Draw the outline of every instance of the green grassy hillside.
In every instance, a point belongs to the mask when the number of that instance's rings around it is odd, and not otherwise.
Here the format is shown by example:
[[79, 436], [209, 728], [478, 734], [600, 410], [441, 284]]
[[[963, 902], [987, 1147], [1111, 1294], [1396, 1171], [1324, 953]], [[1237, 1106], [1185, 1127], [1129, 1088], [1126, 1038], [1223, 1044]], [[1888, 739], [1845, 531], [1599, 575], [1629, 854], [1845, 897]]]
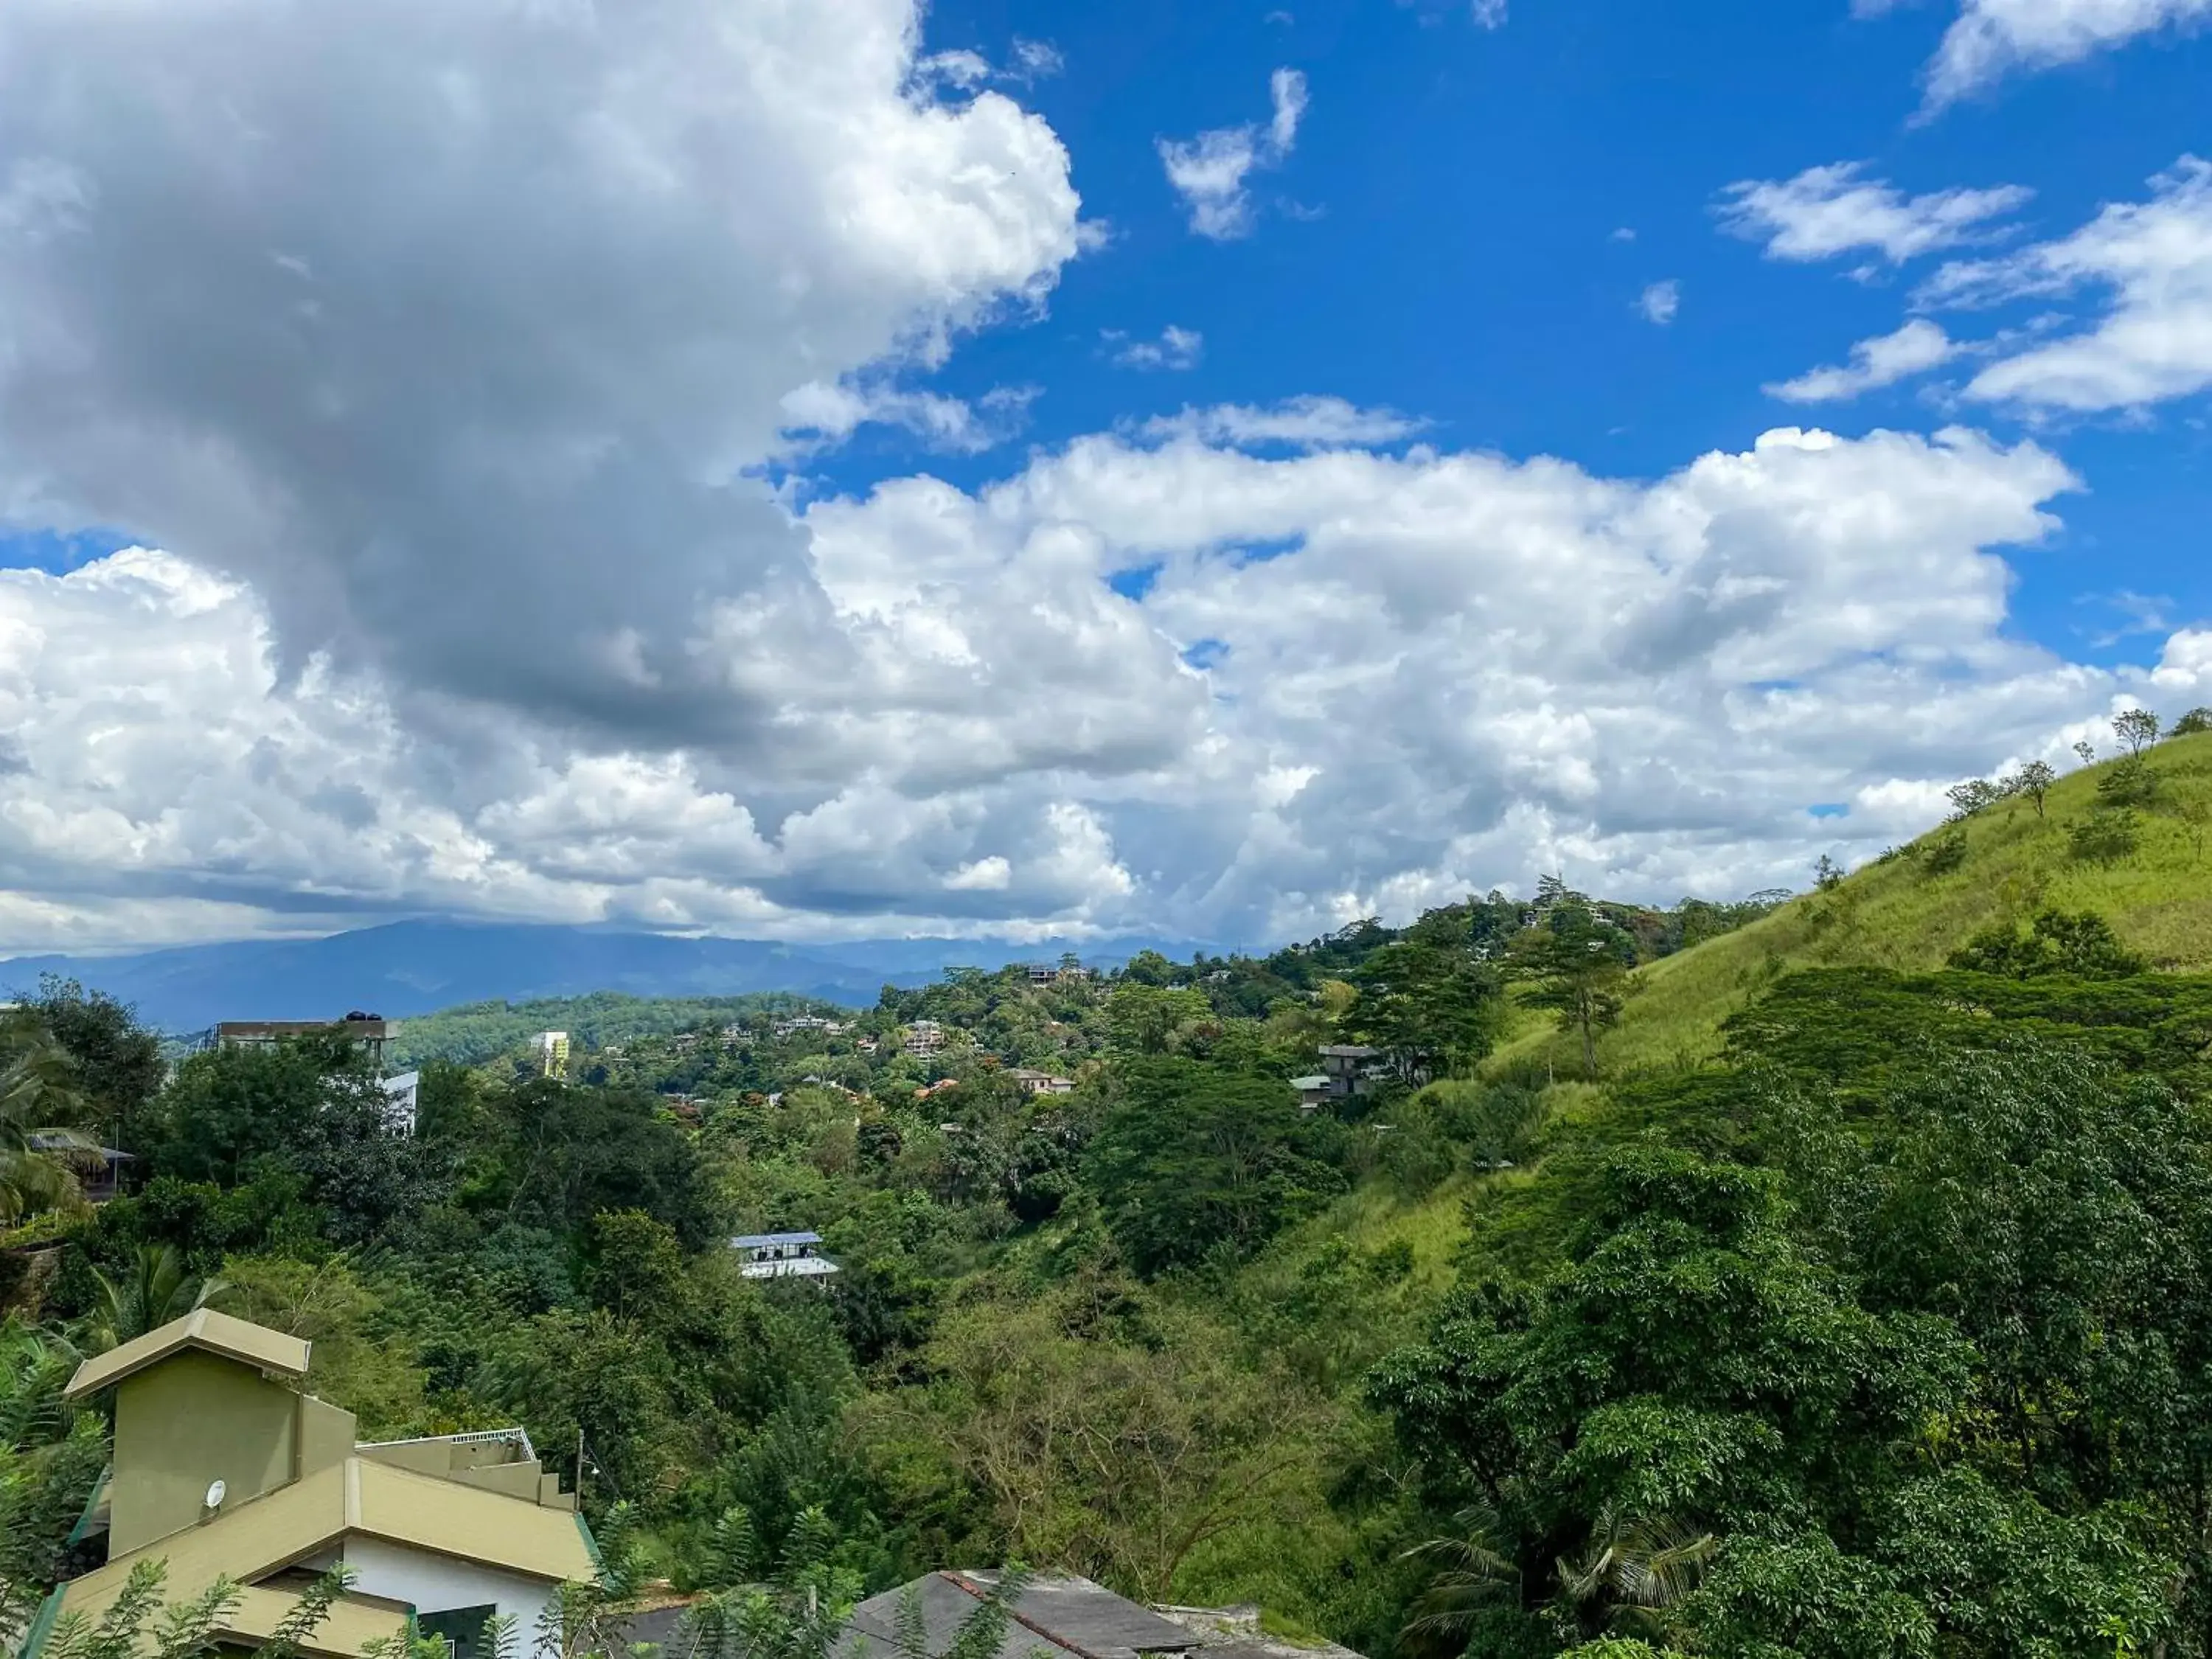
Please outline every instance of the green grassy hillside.
[[[2139, 848], [2131, 857], [2104, 863], [2073, 857], [2069, 836], [2098, 804], [2097, 785], [2115, 763], [2082, 768], [2051, 787], [2041, 817], [2027, 800], [2002, 801], [1966, 821], [1966, 856], [1954, 871], [1934, 871], [1925, 853], [1945, 831], [1936, 830], [1916, 844], [1921, 854], [1868, 865], [1828, 892], [1802, 896], [1759, 921], [1638, 970], [1620, 1025], [1600, 1041], [1600, 1068], [1608, 1074], [1694, 1062], [1716, 1050], [1722, 1023], [1779, 975], [1801, 967], [1863, 965], [1919, 971], [1936, 967], [1972, 933], [2000, 918], [2022, 915], [2045, 904], [2102, 914], [2126, 945], [2163, 969], [2212, 969], [2212, 865], [2203, 833], [2182, 815], [2190, 803], [2212, 803], [2212, 733], [2166, 741], [2144, 756], [2160, 781], [2158, 803], [2138, 812]], [[1579, 1046], [1533, 1015], [1491, 1063], [1495, 1069], [1534, 1058], [1550, 1062], [1562, 1079], [1580, 1074]]]

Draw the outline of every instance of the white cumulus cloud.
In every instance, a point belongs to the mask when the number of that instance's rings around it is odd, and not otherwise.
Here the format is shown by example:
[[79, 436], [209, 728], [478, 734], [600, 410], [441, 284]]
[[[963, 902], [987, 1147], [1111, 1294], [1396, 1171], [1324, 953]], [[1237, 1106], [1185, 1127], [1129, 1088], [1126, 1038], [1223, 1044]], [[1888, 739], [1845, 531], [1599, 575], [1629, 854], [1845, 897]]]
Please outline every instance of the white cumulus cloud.
[[1418, 434], [1427, 423], [1387, 409], [1362, 408], [1336, 397], [1304, 395], [1267, 406], [1228, 404], [1186, 409], [1174, 416], [1152, 417], [1139, 429], [1152, 441], [1188, 435], [1218, 446], [1246, 447], [1280, 444], [1306, 449], [1389, 444]]
[[[1651, 481], [1610, 480], [1559, 460], [1346, 443], [1255, 453], [1229, 429], [1083, 438], [973, 492], [919, 476], [813, 502], [789, 524], [823, 603], [808, 641], [836, 671], [779, 670], [776, 717], [793, 734], [770, 766], [732, 765], [710, 744], [581, 744], [538, 722], [456, 720], [325, 655], [285, 671], [273, 610], [254, 588], [169, 554], [128, 550], [67, 574], [0, 574], [0, 950], [239, 932], [411, 911], [616, 921], [769, 935], [1179, 926], [1211, 937], [1284, 938], [1564, 868], [1581, 884], [1656, 899], [1796, 882], [1821, 850], [1863, 854], [1915, 827], [1897, 816], [1955, 778], [2031, 753], [2066, 760], [2060, 738], [2126, 696], [2171, 712], [2212, 698], [2212, 653], [2185, 629], [2145, 668], [2079, 665], [2008, 637], [2005, 546], [2041, 540], [2073, 477], [2047, 451], [1958, 431], [1845, 439], [1787, 427]], [[722, 614], [721, 647], [775, 655], [774, 619]], [[1855, 802], [1844, 820], [1814, 822], [1807, 806]]]
[[2045, 69], [2078, 61], [2157, 30], [2199, 23], [2212, 15], [2212, 0], [1966, 0], [1926, 72], [1928, 103], [1934, 109], [1983, 88], [2009, 74]]
[[1204, 131], [1193, 140], [1159, 139], [1157, 145], [1170, 185], [1183, 200], [1193, 232], [1219, 241], [1249, 235], [1256, 218], [1246, 184], [1253, 171], [1279, 167], [1291, 155], [1308, 101], [1307, 80], [1300, 71], [1281, 67], [1270, 76], [1272, 114], [1265, 126], [1255, 123]]
[[2000, 353], [1966, 387], [1968, 397], [1990, 402], [2081, 412], [2136, 408], [2212, 386], [2212, 163], [2186, 155], [2154, 182], [2148, 200], [2106, 205], [2092, 221], [2066, 237], [2024, 248], [2003, 258], [1947, 264], [1923, 287], [1919, 298], [1927, 306], [1975, 306], [2090, 292], [2102, 303], [2101, 313], [2087, 323]]
[[2021, 186], [1956, 187], [1911, 196], [1886, 180], [1867, 179], [1863, 162], [1842, 162], [1812, 167], [1786, 180], [1741, 180], [1727, 187], [1717, 209], [1724, 229], [1747, 240], [1763, 242], [1768, 258], [1813, 262], [1863, 248], [1875, 250], [1893, 264], [1935, 251], [1989, 238], [1992, 223], [2015, 212], [2033, 193]]
[[1188, 370], [1195, 368], [1203, 354], [1204, 340], [1200, 331], [1168, 324], [1156, 339], [1133, 339], [1119, 331], [1108, 331], [1106, 341], [1116, 365], [1140, 369]]
[[1674, 321], [1680, 310], [1681, 285], [1678, 280], [1668, 279], [1650, 283], [1641, 292], [1637, 303], [1638, 311], [1649, 321], [1661, 326], [1668, 325]]
[[1790, 380], [1765, 387], [1769, 394], [1788, 401], [1810, 403], [1845, 400], [1924, 372], [1952, 359], [1960, 349], [1940, 326], [1924, 319], [1913, 319], [1891, 334], [1860, 341], [1852, 347], [1849, 364], [1818, 367]]
[[307, 7], [192, 0], [13, 0], [0, 17], [0, 219], [15, 228], [0, 238], [0, 516], [40, 528], [108, 527], [252, 583], [288, 672], [316, 654], [461, 716], [525, 717], [612, 745], [693, 744], [760, 759], [779, 744], [777, 673], [728, 653], [748, 639], [802, 656], [828, 648], [799, 536], [752, 471], [785, 450], [790, 395], [830, 423], [893, 417], [958, 448], [975, 446], [974, 411], [925, 394], [862, 391], [941, 362], [963, 330], [1035, 308], [1085, 240], [1064, 148], [1047, 124], [994, 89], [940, 99], [929, 85], [969, 81], [973, 64], [921, 60], [915, 0], [677, 0], [622, 9], [484, 0], [323, 0]]

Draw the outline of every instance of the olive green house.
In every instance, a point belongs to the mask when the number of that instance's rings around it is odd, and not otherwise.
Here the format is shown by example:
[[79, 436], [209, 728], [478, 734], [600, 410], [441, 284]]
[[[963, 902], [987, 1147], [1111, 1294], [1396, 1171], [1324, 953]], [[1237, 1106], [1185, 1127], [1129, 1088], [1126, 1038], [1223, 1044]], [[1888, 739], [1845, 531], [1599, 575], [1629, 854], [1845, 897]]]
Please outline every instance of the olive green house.
[[591, 1581], [599, 1569], [588, 1528], [519, 1429], [379, 1443], [358, 1443], [354, 1416], [300, 1390], [310, 1359], [307, 1342], [204, 1309], [82, 1364], [67, 1390], [75, 1401], [114, 1390], [113, 1467], [82, 1528], [94, 1547], [104, 1532], [106, 1563], [56, 1589], [29, 1632], [21, 1659], [35, 1659], [58, 1618], [73, 1611], [97, 1619], [140, 1561], [165, 1561], [168, 1596], [181, 1600], [225, 1577], [241, 1588], [238, 1603], [216, 1636], [225, 1644], [252, 1645], [269, 1637], [315, 1576], [343, 1562], [353, 1584], [304, 1647], [322, 1659], [356, 1659], [365, 1644], [413, 1628], [452, 1638], [459, 1654], [471, 1654], [488, 1615], [516, 1617], [526, 1643], [563, 1581]]

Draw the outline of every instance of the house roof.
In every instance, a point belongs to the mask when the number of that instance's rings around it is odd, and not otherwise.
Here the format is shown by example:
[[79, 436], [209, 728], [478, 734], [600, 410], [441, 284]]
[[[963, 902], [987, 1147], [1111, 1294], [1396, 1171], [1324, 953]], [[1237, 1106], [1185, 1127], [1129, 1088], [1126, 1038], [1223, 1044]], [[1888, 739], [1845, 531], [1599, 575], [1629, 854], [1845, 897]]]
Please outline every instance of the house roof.
[[64, 1395], [67, 1400], [78, 1401], [187, 1349], [213, 1353], [258, 1369], [297, 1379], [304, 1376], [308, 1370], [310, 1344], [204, 1307], [79, 1365]]
[[[1049, 1659], [1137, 1659], [1139, 1655], [1185, 1651], [1199, 1644], [1194, 1633], [1082, 1577], [1042, 1574], [1031, 1581], [1013, 1605], [1014, 1618], [999, 1647], [998, 1659], [1029, 1659], [1042, 1647]], [[896, 1626], [902, 1601], [911, 1591], [918, 1601], [928, 1654], [942, 1656], [1000, 1579], [996, 1571], [939, 1571], [864, 1601], [855, 1608], [837, 1650], [841, 1659], [860, 1659], [862, 1651], [897, 1651]]]
[[730, 1242], [731, 1248], [750, 1248], [788, 1244], [817, 1243], [821, 1242], [820, 1234], [811, 1231], [797, 1231], [734, 1237]]
[[1311, 1074], [1290, 1079], [1289, 1086], [1297, 1091], [1316, 1090], [1326, 1087], [1331, 1080], [1326, 1074]]
[[[461, 1482], [441, 1480], [356, 1455], [235, 1506], [202, 1523], [120, 1555], [63, 1587], [61, 1608], [97, 1620], [123, 1589], [133, 1567], [144, 1559], [166, 1561], [167, 1592], [173, 1601], [195, 1595], [222, 1577], [247, 1586], [354, 1534], [373, 1537], [424, 1552], [487, 1565], [545, 1583], [596, 1580], [599, 1572], [595, 1552], [580, 1516]], [[349, 1631], [326, 1626], [321, 1639], [337, 1653], [358, 1656]], [[258, 1607], [288, 1592], [261, 1586], [250, 1599]]]

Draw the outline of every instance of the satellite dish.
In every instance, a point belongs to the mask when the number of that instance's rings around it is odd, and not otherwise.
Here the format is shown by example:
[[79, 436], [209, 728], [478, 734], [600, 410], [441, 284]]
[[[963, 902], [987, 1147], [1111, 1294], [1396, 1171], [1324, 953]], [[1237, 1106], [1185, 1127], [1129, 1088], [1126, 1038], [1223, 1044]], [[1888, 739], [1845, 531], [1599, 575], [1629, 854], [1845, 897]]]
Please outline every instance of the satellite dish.
[[204, 1500], [204, 1508], [210, 1511], [218, 1510], [227, 1496], [227, 1485], [222, 1480], [219, 1479], [212, 1482], [207, 1489]]

